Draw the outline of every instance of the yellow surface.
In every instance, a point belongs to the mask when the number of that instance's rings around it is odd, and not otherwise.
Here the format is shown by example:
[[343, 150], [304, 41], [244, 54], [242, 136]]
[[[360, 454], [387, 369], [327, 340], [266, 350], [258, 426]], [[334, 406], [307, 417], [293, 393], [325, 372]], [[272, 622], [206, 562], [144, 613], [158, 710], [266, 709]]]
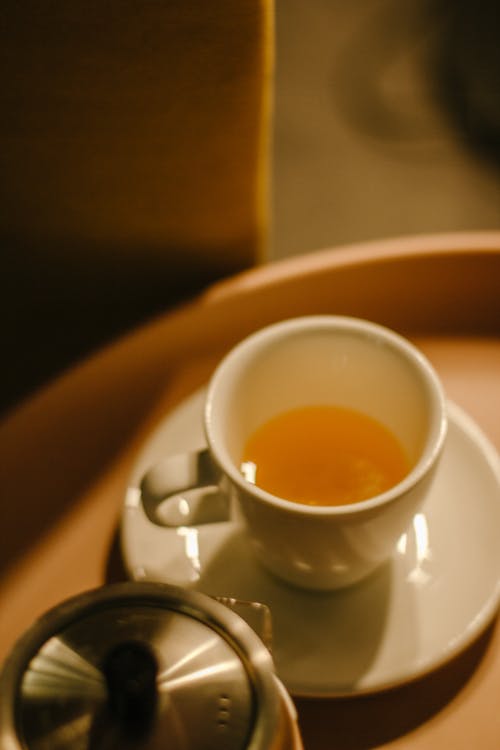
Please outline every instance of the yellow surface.
[[61, 251], [84, 256], [88, 264], [95, 263], [95, 255], [120, 254], [126, 264], [128, 254], [159, 256], [182, 267], [198, 261], [200, 266], [228, 272], [255, 263], [267, 233], [267, 157], [273, 46], [271, 0], [168, 1], [112, 0], [103, 4], [97, 0], [33, 4], [24, 0], [7, 0], [2, 10], [2, 117], [0, 133], [2, 144], [1, 216], [0, 233], [15, 243], [51, 257]]

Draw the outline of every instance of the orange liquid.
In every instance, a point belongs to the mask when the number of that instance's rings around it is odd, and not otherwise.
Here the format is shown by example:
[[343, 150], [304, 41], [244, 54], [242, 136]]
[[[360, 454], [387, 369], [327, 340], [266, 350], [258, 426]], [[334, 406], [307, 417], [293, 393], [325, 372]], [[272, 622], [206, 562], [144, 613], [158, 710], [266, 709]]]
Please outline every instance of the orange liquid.
[[255, 465], [255, 484], [274, 495], [299, 503], [311, 505], [343, 505], [358, 502], [379, 494], [399, 482], [409, 471], [409, 462], [400, 443], [392, 433], [379, 422], [357, 411], [333, 406], [308, 406], [279, 414], [261, 426], [250, 437], [245, 447], [242, 462], [250, 462]]

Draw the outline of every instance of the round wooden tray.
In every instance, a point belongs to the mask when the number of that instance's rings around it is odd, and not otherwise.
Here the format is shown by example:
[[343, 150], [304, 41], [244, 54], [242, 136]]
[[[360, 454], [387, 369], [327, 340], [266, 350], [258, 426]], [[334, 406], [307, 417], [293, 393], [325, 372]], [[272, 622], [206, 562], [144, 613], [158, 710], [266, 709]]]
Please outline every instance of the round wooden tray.
[[[239, 338], [269, 322], [301, 314], [328, 313], [355, 315], [383, 323], [409, 336], [428, 355], [440, 374], [449, 397], [467, 410], [500, 450], [500, 233], [489, 232], [401, 238], [327, 250], [264, 266], [215, 285], [191, 303], [148, 324], [78, 366], [5, 418], [0, 426], [2, 547], [0, 551], [0, 659], [8, 653], [17, 637], [46, 609], [76, 592], [124, 577], [117, 544], [117, 530], [126, 480], [143, 441], [170, 408], [205, 382], [219, 359]], [[299, 700], [297, 704], [306, 749], [323, 750], [398, 747], [432, 750], [442, 747], [496, 749], [500, 746], [500, 727], [497, 704], [500, 693], [500, 635], [495, 621], [472, 646], [451, 662], [412, 684], [371, 696], [327, 701]]]

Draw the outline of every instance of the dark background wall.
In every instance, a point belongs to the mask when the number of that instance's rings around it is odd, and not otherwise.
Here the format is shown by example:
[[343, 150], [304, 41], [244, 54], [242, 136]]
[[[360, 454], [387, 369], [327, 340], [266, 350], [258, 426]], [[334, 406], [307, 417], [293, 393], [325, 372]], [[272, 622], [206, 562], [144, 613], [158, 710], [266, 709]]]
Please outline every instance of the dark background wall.
[[0, 10], [0, 216], [2, 355], [0, 408], [8, 408], [69, 365], [113, 338], [197, 292], [215, 279], [254, 263], [263, 239], [263, 199], [262, 137], [266, 124], [265, 78], [269, 63], [267, 5], [251, 0], [212, 3], [127, 0], [54, 0], [45, 4], [34, 0], [5, 0]]

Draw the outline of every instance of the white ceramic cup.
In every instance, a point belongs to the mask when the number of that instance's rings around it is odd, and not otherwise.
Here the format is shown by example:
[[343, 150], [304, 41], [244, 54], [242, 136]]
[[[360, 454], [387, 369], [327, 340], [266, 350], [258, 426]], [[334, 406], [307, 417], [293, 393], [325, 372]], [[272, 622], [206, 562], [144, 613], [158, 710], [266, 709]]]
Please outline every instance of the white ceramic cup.
[[[193, 525], [224, 519], [224, 501], [230, 498], [236, 502], [258, 558], [272, 572], [288, 582], [306, 588], [327, 590], [347, 586], [364, 578], [390, 557], [401, 534], [405, 531], [427, 495], [445, 440], [447, 423], [445, 398], [438, 376], [424, 355], [405, 338], [378, 324], [349, 317], [326, 315], [285, 320], [256, 332], [236, 345], [218, 365], [209, 383], [204, 410], [204, 427], [208, 450], [166, 459], [146, 473], [142, 483], [142, 501], [149, 518], [153, 517], [160, 502], [169, 494], [178, 500], [162, 522], [172, 525]], [[307, 405], [333, 405], [358, 410], [382, 423], [398, 438], [411, 462], [410, 471], [398, 484], [379, 495], [349, 505], [335, 506], [307, 505], [277, 497], [246, 480], [241, 471], [243, 448], [249, 436], [263, 423], [283, 411]], [[191, 508], [182, 493], [186, 488], [217, 483], [221, 493]]]

